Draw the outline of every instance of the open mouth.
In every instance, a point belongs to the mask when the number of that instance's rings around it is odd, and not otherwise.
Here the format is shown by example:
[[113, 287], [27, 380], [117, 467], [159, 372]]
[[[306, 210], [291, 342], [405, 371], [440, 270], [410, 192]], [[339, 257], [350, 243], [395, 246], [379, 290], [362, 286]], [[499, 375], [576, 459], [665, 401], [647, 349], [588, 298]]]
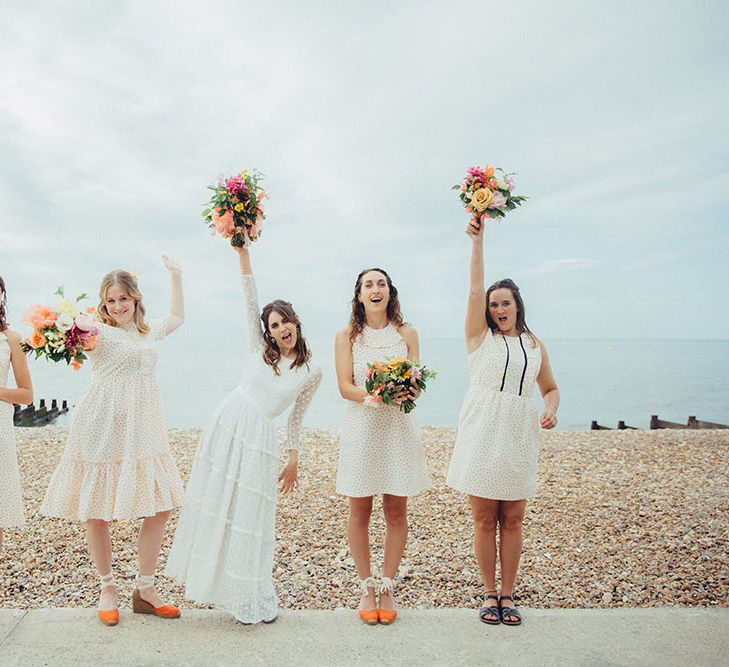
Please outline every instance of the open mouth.
[[291, 333], [287, 333], [282, 336], [282, 341], [287, 344], [289, 344], [291, 341], [292, 337]]
[[382, 297], [378, 295], [371, 297], [371, 302], [374, 303], [379, 303], [382, 301]]
[[502, 317], [498, 317], [498, 321], [503, 324], [505, 324], [507, 321], [507, 317], [505, 316], [500, 316]]

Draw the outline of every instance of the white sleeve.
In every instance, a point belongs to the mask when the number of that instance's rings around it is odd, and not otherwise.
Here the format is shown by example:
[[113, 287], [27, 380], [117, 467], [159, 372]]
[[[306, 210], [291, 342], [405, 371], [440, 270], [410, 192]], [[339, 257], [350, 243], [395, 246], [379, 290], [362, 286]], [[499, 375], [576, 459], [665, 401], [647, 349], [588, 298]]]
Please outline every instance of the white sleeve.
[[252, 274], [242, 274], [242, 284], [243, 284], [248, 325], [250, 350], [255, 353], [259, 351], [263, 348], [264, 342], [260, 322], [260, 311], [258, 303], [257, 291], [254, 278]]
[[297, 397], [288, 419], [287, 438], [288, 436], [288, 449], [299, 450], [299, 443], [302, 421], [310, 403], [320, 384], [323, 375], [320, 368], [316, 368], [312, 373]]

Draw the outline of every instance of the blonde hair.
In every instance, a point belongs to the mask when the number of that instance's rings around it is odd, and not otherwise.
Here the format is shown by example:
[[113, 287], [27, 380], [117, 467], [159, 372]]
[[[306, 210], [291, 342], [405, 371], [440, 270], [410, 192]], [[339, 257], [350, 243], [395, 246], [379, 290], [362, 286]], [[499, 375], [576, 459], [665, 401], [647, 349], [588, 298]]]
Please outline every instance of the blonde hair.
[[142, 302], [142, 295], [138, 287], [137, 282], [134, 276], [128, 272], [123, 270], [115, 270], [108, 273], [102, 280], [100, 288], [100, 301], [97, 311], [100, 318], [103, 323], [111, 326], [116, 326], [115, 322], [108, 312], [105, 301], [107, 292], [110, 287], [114, 285], [118, 285], [125, 289], [127, 293], [135, 302], [134, 323], [141, 334], [145, 334], [150, 331], [150, 327], [144, 320], [145, 309]]

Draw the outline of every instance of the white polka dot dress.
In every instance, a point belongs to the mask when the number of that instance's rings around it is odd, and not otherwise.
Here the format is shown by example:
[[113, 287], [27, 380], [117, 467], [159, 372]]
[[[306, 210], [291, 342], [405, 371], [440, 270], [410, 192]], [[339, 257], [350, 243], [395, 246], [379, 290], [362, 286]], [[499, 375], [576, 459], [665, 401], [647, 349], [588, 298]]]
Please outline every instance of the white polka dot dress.
[[[21, 483], [17, 460], [16, 446], [13, 419], [14, 409], [12, 403], [0, 400], [0, 528], [8, 528], [23, 527], [25, 523]], [[0, 332], [0, 386], [6, 387], [11, 355], [10, 347], [4, 332]]]
[[503, 500], [519, 500], [535, 497], [540, 437], [539, 421], [533, 395], [535, 381], [541, 366], [541, 349], [538, 344], [534, 345], [528, 335], [508, 337], [493, 333], [489, 329], [481, 345], [468, 356], [470, 383], [460, 415], [454, 450], [447, 473], [447, 485], [464, 493], [485, 498]]
[[96, 349], [88, 353], [92, 366], [91, 382], [82, 395], [72, 417], [67, 442], [59, 464], [52, 476], [40, 510], [43, 515], [82, 521], [97, 519], [108, 521], [145, 517], [180, 506], [184, 499], [184, 490], [170, 447], [157, 383], [154, 374], [157, 357], [156, 342], [164, 338], [167, 328], [165, 319], [150, 322], [151, 331], [141, 335], [133, 323], [119, 327], [101, 325]]
[[[384, 406], [374, 409], [352, 401], [347, 401], [340, 437], [340, 446], [336, 488], [338, 493], [351, 497], [364, 497], [382, 494], [401, 496], [413, 496], [430, 487], [431, 481], [426, 462], [419, 429], [413, 412], [406, 414], [396, 406]], [[365, 325], [362, 333], [352, 345], [354, 380], [356, 386], [364, 388], [368, 363], [395, 357], [407, 357], [407, 346], [394, 324], [390, 323], [384, 329], [373, 329]]]

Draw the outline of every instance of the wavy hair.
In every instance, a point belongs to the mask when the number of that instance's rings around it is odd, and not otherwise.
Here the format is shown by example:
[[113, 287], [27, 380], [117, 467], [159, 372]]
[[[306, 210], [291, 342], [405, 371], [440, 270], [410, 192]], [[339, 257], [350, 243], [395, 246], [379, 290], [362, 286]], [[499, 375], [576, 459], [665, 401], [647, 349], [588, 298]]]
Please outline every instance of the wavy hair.
[[490, 296], [492, 292], [498, 289], [508, 289], [511, 293], [517, 307], [516, 328], [519, 334], [526, 333], [535, 347], [538, 341], [527, 325], [525, 317], [525, 307], [519, 288], [512, 279], [506, 278], [494, 282], [488, 289], [486, 293], [486, 320], [488, 325], [492, 332], [499, 333], [498, 325], [491, 317], [489, 308]]
[[359, 299], [361, 291], [363, 277], [369, 272], [376, 271], [385, 276], [389, 290], [389, 299], [386, 312], [389, 321], [399, 327], [404, 324], [404, 320], [401, 310], [398, 295], [398, 291], [387, 272], [380, 268], [373, 267], [361, 271], [358, 276], [355, 285], [354, 292], [354, 296], [351, 303], [350, 328], [349, 340], [351, 345], [362, 332], [365, 322], [365, 312], [364, 305]]
[[276, 375], [280, 375], [279, 362], [282, 356], [281, 352], [275, 340], [269, 331], [268, 321], [272, 313], [278, 313], [284, 322], [291, 322], [296, 325], [297, 339], [294, 349], [296, 355], [290, 366], [291, 370], [306, 365], [308, 368], [308, 363], [311, 358], [311, 352], [305, 339], [302, 334], [301, 323], [291, 303], [278, 299], [265, 305], [260, 316], [263, 326], [264, 349], [262, 354], [264, 362], [272, 367]]
[[118, 269], [110, 272], [104, 276], [101, 283], [100, 290], [100, 302], [97, 309], [98, 314], [104, 324], [112, 326], [117, 326], [114, 320], [108, 312], [105, 302], [108, 289], [114, 285], [120, 285], [135, 302], [134, 322], [140, 334], [147, 334], [150, 330], [150, 326], [144, 321], [145, 309], [142, 302], [142, 295], [140, 291], [135, 277], [126, 271]]
[[0, 297], [0, 331], [4, 331], [8, 327], [6, 316], [6, 311], [7, 297], [5, 284], [3, 279], [0, 275], [0, 292], [2, 293]]

